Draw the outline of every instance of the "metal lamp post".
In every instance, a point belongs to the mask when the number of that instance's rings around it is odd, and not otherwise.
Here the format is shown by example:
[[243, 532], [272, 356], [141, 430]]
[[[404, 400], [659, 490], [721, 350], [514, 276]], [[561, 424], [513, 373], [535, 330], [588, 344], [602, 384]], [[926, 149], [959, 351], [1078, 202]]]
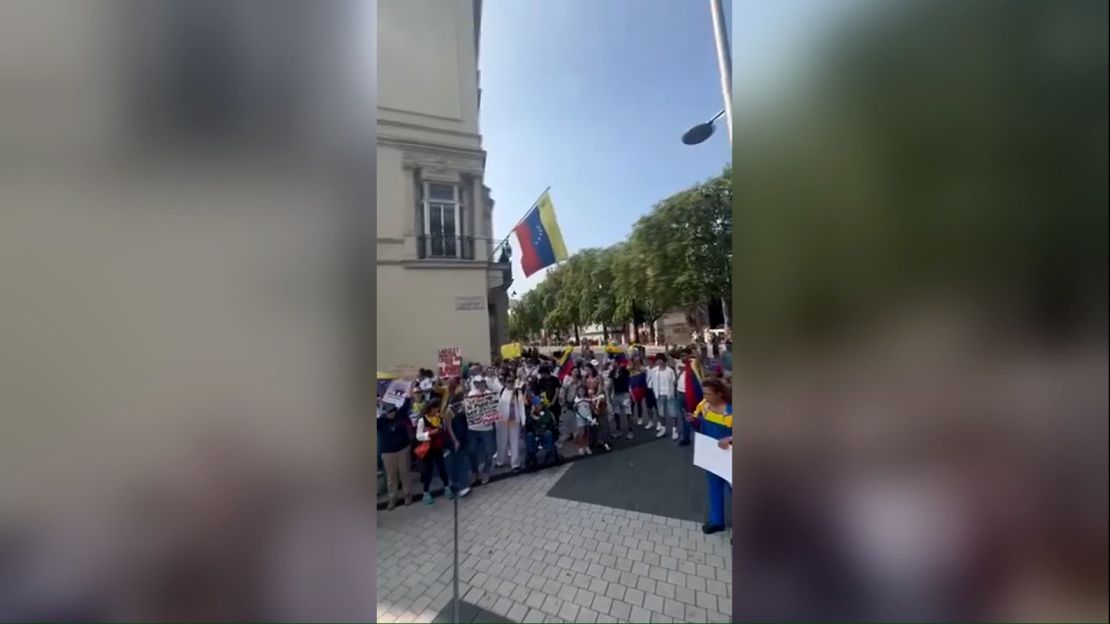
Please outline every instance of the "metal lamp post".
[[732, 73], [731, 62], [731, 53], [723, 4], [723, 0], [710, 0], [719, 72], [726, 120], [729, 133], [730, 143], [733, 130], [731, 80]]
[[706, 122], [693, 126], [682, 137], [683, 143], [690, 145], [700, 144], [709, 138], [715, 132], [715, 121], [725, 115], [728, 131], [728, 136], [731, 145], [733, 128], [732, 117], [731, 90], [731, 54], [723, 5], [722, 0], [710, 0], [710, 5], [714, 31], [715, 43], [724, 108], [712, 118]]

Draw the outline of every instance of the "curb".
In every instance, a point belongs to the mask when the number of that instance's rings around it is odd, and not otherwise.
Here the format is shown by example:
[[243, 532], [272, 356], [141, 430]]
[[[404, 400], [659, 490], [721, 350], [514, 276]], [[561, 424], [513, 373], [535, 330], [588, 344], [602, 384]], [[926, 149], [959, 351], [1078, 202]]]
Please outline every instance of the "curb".
[[[548, 469], [557, 468], [574, 462], [591, 459], [595, 457], [604, 456], [630, 448], [662, 441], [674, 442], [666, 437], [653, 438], [641, 441], [616, 449], [607, 452], [588, 455], [565, 457], [560, 462], [544, 465], [532, 470], [522, 470], [518, 472], [508, 471], [495, 475], [491, 475], [490, 482], [484, 485], [489, 485], [498, 481], [541, 472]], [[414, 506], [422, 503], [422, 494], [412, 495], [411, 500], [406, 501], [403, 506]], [[443, 497], [445, 492], [445, 488], [439, 487], [429, 491], [433, 499]], [[385, 510], [388, 506], [388, 498], [378, 502], [376, 506], [377, 510]], [[484, 486], [479, 482], [470, 486], [473, 490]]]

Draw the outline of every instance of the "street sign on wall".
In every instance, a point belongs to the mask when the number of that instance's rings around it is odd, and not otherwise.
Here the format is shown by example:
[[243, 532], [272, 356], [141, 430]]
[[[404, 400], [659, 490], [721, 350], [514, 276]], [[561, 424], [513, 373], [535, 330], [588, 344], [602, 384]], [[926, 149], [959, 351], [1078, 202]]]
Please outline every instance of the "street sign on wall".
[[486, 310], [485, 299], [481, 296], [464, 296], [462, 297], [456, 297], [456, 311]]

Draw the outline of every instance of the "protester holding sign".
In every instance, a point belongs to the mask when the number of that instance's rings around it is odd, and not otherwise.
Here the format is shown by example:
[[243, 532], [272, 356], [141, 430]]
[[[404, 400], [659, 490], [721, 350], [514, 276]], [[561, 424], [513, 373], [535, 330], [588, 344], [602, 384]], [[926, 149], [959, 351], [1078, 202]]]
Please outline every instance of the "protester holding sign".
[[[706, 379], [702, 384], [705, 399], [698, 404], [690, 418], [691, 422], [700, 433], [716, 440], [719, 447], [723, 449], [731, 449], [733, 423], [731, 397], [731, 390], [721, 379]], [[706, 470], [708, 490], [709, 508], [708, 518], [702, 529], [705, 534], [711, 534], [724, 530], [724, 507], [731, 492], [731, 488], [724, 478]]]
[[493, 457], [496, 450], [496, 442], [493, 424], [499, 417], [499, 411], [497, 405], [499, 397], [490, 390], [487, 379], [479, 374], [475, 374], [471, 379], [471, 388], [468, 397], [472, 405], [479, 403], [474, 399], [483, 399], [482, 404], [486, 406], [486, 413], [493, 413], [493, 418], [474, 418], [468, 410], [470, 464], [475, 477], [484, 485], [489, 482], [493, 467]]

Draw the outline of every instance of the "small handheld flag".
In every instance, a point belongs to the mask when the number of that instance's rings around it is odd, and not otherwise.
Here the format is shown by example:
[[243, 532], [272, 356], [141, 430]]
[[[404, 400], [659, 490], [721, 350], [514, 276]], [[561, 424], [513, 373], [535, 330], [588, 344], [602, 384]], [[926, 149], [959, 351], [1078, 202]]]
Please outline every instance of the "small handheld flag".
[[573, 346], [567, 346], [561, 355], [558, 361], [559, 367], [557, 374], [557, 378], [562, 382], [568, 374], [569, 375], [574, 368], [574, 361], [571, 357]]
[[699, 365], [692, 357], [685, 362], [685, 386], [684, 391], [685, 407], [687, 412], [693, 413], [698, 405], [704, 398], [701, 381], [701, 374]]

